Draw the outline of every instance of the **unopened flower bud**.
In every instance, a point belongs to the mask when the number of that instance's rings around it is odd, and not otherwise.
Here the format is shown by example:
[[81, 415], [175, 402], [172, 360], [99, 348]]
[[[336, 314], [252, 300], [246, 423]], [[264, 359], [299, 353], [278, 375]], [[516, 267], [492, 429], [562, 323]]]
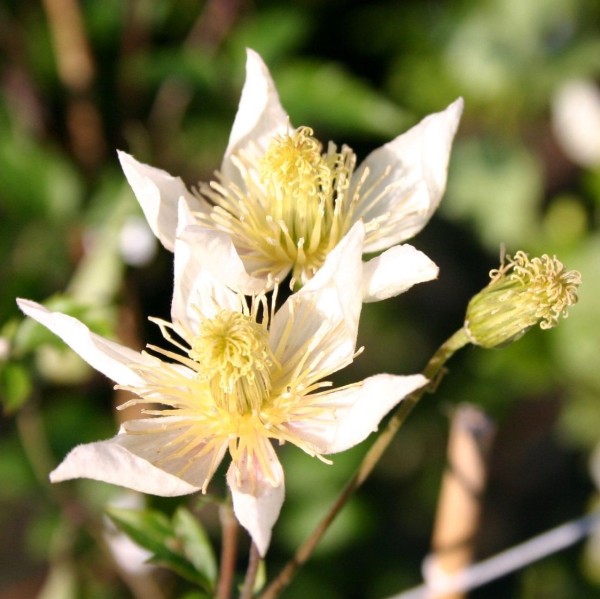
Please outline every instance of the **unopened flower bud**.
[[491, 281], [485, 288], [472, 298], [468, 305], [464, 327], [471, 343], [487, 348], [492, 348], [505, 345], [519, 338], [531, 327], [539, 323], [541, 329], [548, 329], [556, 326], [561, 316], [567, 317], [568, 307], [577, 303], [577, 289], [581, 282], [581, 274], [577, 271], [566, 271], [564, 265], [556, 258], [545, 255], [531, 259], [522, 251], [518, 251], [513, 258], [507, 256], [503, 264], [490, 272]]

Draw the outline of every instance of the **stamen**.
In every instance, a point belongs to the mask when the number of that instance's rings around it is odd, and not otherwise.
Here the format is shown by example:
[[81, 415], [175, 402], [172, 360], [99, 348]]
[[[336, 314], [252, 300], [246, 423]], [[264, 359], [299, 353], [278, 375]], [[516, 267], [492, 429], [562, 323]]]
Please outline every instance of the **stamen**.
[[339, 153], [331, 142], [324, 154], [310, 127], [301, 127], [289, 133], [275, 137], [261, 158], [256, 147], [251, 146], [231, 159], [243, 182], [243, 190], [235, 182], [226, 180], [220, 172], [210, 185], [202, 184], [198, 192], [214, 206], [209, 214], [199, 214], [198, 218], [206, 225], [227, 232], [246, 261], [253, 266], [252, 274], [259, 276], [271, 272], [292, 271], [292, 280], [301, 285], [311, 278], [354, 221], [350, 218], [353, 206], [348, 193], [352, 173], [356, 163], [356, 157], [346, 145]]
[[197, 369], [200, 377], [209, 383], [215, 404], [221, 408], [241, 414], [258, 411], [269, 396], [271, 388], [271, 370], [274, 360], [269, 348], [266, 328], [245, 314], [225, 310], [220, 312], [214, 318], [202, 320], [199, 334], [193, 339], [191, 348], [188, 353], [191, 359], [197, 363]]
[[[313, 443], [303, 438], [303, 422], [310, 421], [313, 426], [331, 426], [335, 424], [335, 415], [323, 400], [332, 389], [328, 378], [332, 372], [352, 361], [351, 354], [343, 364], [330, 365], [324, 358], [335, 348], [339, 350], [339, 339], [345, 323], [340, 321], [336, 326], [314, 326], [311, 306], [303, 305], [300, 311], [292, 299], [286, 305], [287, 314], [276, 341], [269, 338], [268, 327], [274, 319], [278, 285], [273, 281], [274, 291], [269, 300], [263, 293], [247, 301], [242, 295], [236, 310], [220, 310], [208, 316], [198, 309], [198, 329], [193, 332], [159, 319], [153, 319], [172, 348], [149, 346], [154, 355], [154, 361], [130, 365], [144, 381], [144, 385], [119, 387], [137, 395], [124, 406], [143, 405], [143, 414], [156, 420], [155, 427], [146, 422], [140, 428], [133, 422], [125, 426], [129, 434], [147, 437], [148, 447], [155, 448], [153, 437], [160, 436], [161, 445], [153, 455], [153, 463], [197, 484], [198, 470], [206, 478], [200, 483], [204, 492], [224, 453], [228, 450], [239, 471], [246, 461], [244, 472], [249, 478], [250, 486], [256, 485], [258, 475], [274, 484], [279, 482], [279, 474], [271, 443], [292, 443], [307, 453], [327, 463]], [[138, 446], [146, 443], [146, 439], [137, 437]], [[280, 363], [285, 354], [285, 364]]]
[[536, 323], [543, 329], [548, 329], [557, 325], [560, 317], [567, 317], [569, 307], [577, 302], [577, 289], [581, 282], [581, 274], [577, 271], [566, 271], [564, 265], [555, 257], [544, 255], [530, 259], [523, 251], [518, 251], [512, 259], [509, 255], [504, 264], [490, 272], [491, 281], [482, 291], [472, 298], [468, 306], [465, 322], [465, 330], [473, 343], [485, 347], [496, 347], [515, 340]]

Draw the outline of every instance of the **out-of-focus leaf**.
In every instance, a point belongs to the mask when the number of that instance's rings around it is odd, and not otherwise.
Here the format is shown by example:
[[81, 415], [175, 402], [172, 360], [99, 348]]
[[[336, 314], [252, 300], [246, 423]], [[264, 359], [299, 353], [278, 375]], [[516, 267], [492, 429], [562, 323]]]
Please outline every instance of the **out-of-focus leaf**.
[[179, 598], [180, 599], [212, 599], [213, 595], [208, 594], [200, 591], [192, 591], [186, 593]]
[[[20, 502], [25, 498], [36, 492], [39, 487], [19, 440], [16, 434], [10, 435], [3, 433], [3, 437], [0, 440], [0, 455], [2, 455], [0, 462], [0, 479], [3, 483], [0, 487], [0, 501], [4, 504], [6, 502], [15, 501]], [[3, 517], [7, 515], [6, 512]]]
[[264, 558], [259, 561], [258, 569], [253, 589], [254, 593], [258, 593], [264, 586], [266, 582], [267, 578], [266, 564]]
[[154, 510], [146, 509], [142, 510], [118, 508], [111, 506], [106, 509], [108, 515], [118, 528], [124, 532], [133, 539], [136, 543], [155, 554], [158, 555], [168, 552], [165, 543], [169, 538], [172, 538], [172, 528], [168, 518], [162, 513]]
[[241, 23], [228, 41], [228, 46], [231, 55], [242, 68], [245, 57], [245, 48], [250, 47], [258, 52], [271, 68], [279, 58], [298, 48], [307, 36], [310, 28], [309, 17], [305, 11], [299, 10], [289, 3], [283, 7], [274, 7], [255, 13]]
[[[206, 576], [207, 562], [202, 562], [202, 569], [198, 569], [195, 563], [191, 561], [188, 552], [193, 553], [194, 560], [199, 560], [201, 552], [207, 555], [206, 546], [201, 549], [200, 545], [204, 542], [199, 540], [196, 532], [189, 532], [183, 537], [179, 535], [186, 516], [177, 515], [172, 522], [161, 512], [149, 509], [137, 510], [108, 507], [107, 513], [116, 526], [128, 535], [138, 544], [152, 553], [151, 563], [170, 569], [209, 592], [213, 590], [215, 574], [212, 580]], [[208, 565], [208, 571], [211, 571], [211, 565]]]
[[497, 251], [501, 243], [505, 243], [509, 253], [528, 245], [531, 241], [532, 235], [539, 227], [538, 207], [541, 202], [542, 190], [542, 174], [540, 165], [526, 149], [516, 144], [502, 144], [498, 141], [472, 139], [455, 145], [447, 191], [440, 209], [448, 218], [472, 225], [472, 229], [489, 249]]
[[178, 508], [173, 517], [173, 528], [175, 533], [182, 543], [182, 551], [186, 558], [195, 566], [196, 570], [202, 574], [214, 585], [217, 578], [217, 563], [209, 540], [204, 529], [197, 518], [192, 515], [185, 507]]
[[544, 217], [543, 224], [544, 229], [548, 237], [548, 241], [557, 251], [561, 248], [567, 248], [583, 240], [585, 236], [588, 224], [588, 217], [582, 201], [574, 195], [563, 195], [553, 199]]
[[358, 134], [389, 139], [403, 132], [411, 122], [410, 116], [398, 106], [372, 88], [367, 82], [357, 77], [341, 66], [331, 63], [321, 63], [314, 61], [297, 61], [276, 72], [275, 80], [285, 108], [291, 115], [295, 125], [322, 126], [344, 134]]
[[11, 215], [18, 218], [48, 218], [55, 222], [63, 221], [74, 214], [80, 204], [82, 192], [81, 180], [73, 165], [53, 150], [35, 144], [28, 138], [15, 136], [8, 130], [1, 130], [0, 143], [0, 163], [2, 167], [2, 194], [0, 198], [0, 206]]
[[77, 584], [77, 574], [74, 563], [64, 560], [60, 560], [53, 564], [48, 575], [43, 588], [37, 596], [37, 599], [75, 599], [78, 597]]
[[32, 386], [28, 371], [23, 365], [13, 362], [8, 362], [0, 367], [0, 399], [2, 400], [4, 411], [8, 414], [14, 413], [25, 403], [31, 392]]

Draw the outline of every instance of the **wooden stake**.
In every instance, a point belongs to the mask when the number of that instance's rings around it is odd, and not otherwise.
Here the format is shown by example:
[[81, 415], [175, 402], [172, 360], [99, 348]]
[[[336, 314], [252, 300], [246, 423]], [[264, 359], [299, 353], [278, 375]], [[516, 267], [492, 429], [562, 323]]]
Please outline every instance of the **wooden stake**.
[[[428, 574], [432, 577], [431, 584], [435, 587], [434, 577], [456, 574], [471, 564], [474, 550], [474, 540], [478, 527], [481, 505], [481, 499], [485, 486], [487, 475], [486, 460], [496, 428], [482, 411], [470, 404], [460, 404], [452, 417], [447, 450], [448, 464], [442, 482], [435, 522], [432, 542], [433, 554], [428, 566]], [[438, 599], [464, 599], [464, 593], [445, 593], [433, 592], [430, 597]]]

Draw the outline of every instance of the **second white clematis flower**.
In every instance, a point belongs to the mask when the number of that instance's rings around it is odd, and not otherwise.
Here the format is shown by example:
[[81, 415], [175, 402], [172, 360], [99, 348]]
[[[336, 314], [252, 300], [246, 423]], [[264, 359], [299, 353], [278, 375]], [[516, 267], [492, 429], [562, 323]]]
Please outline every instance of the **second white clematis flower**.
[[[161, 170], [140, 163], [123, 151], [118, 154], [125, 174], [153, 230], [166, 248], [174, 248], [178, 201], [182, 197], [204, 226], [226, 233], [223, 243], [232, 244], [243, 263], [246, 275], [242, 286], [247, 293], [255, 292], [270, 281], [281, 281], [291, 272], [292, 286], [298, 287], [307, 282], [323, 264], [326, 257], [357, 221], [364, 221], [366, 234], [363, 251], [367, 253], [385, 250], [410, 238], [421, 230], [437, 208], [445, 189], [450, 150], [462, 111], [462, 99], [457, 100], [444, 111], [427, 117], [414, 127], [373, 152], [358, 167], [355, 153], [347, 146], [337, 147], [331, 142], [325, 151], [309, 127], [293, 128], [281, 104], [269, 71], [258, 54], [248, 50], [246, 80], [221, 168], [211, 183], [201, 183], [196, 191], [189, 191], [181, 180]], [[393, 271], [379, 276], [379, 263], [398, 259], [393, 250], [372, 260], [363, 279], [364, 301], [376, 301], [396, 294]], [[421, 282], [435, 278], [438, 269], [424, 255], [420, 271]]]
[[227, 260], [215, 265], [216, 255], [202, 250], [204, 230], [196, 225], [183, 229], [175, 242], [175, 291], [172, 306], [172, 322], [157, 320], [168, 348], [149, 346], [150, 352], [137, 352], [96, 335], [78, 320], [27, 300], [17, 301], [23, 312], [52, 330], [89, 363], [136, 397], [127, 405], [142, 404], [148, 417], [126, 422], [113, 439], [77, 446], [50, 475], [53, 482], [82, 477], [96, 479], [159, 496], [176, 496], [205, 490], [226, 452], [232, 457], [227, 477], [237, 519], [248, 531], [264, 556], [284, 498], [284, 474], [272, 444], [292, 443], [310, 455], [320, 457], [345, 450], [366, 438], [389, 410], [411, 392], [428, 382], [422, 375], [402, 376], [383, 374], [334, 390], [326, 378], [353, 361], [362, 298], [360, 280], [364, 226], [357, 223], [311, 280], [276, 311], [273, 298], [260, 294], [249, 300], [223, 283], [215, 273], [229, 271]]

